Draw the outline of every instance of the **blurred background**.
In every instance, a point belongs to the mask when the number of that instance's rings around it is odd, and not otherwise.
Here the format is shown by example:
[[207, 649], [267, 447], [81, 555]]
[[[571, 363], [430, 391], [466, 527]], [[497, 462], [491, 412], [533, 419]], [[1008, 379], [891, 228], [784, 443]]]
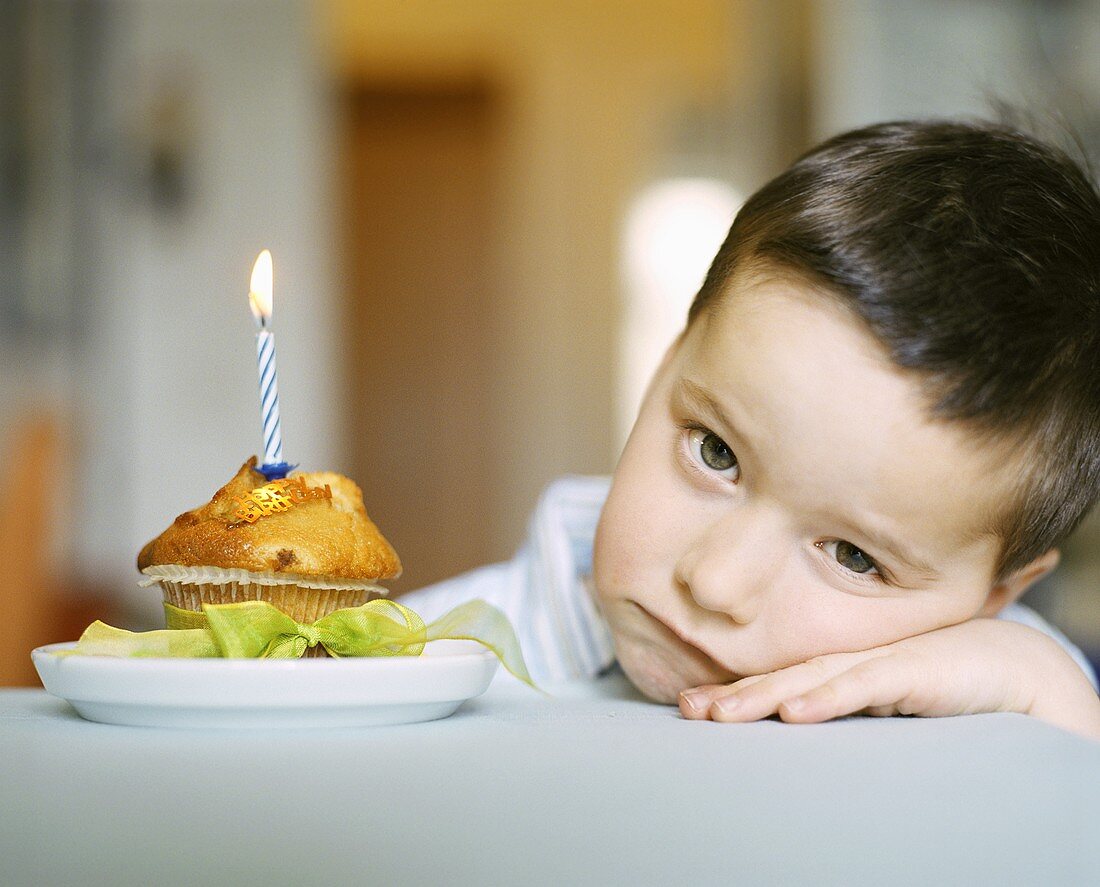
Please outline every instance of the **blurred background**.
[[[347, 473], [362, 485], [368, 509], [407, 563], [397, 593], [513, 555], [542, 486], [560, 473], [610, 473], [656, 359], [683, 323], [686, 308], [742, 200], [810, 146], [849, 127], [906, 115], [988, 114], [990, 94], [1069, 122], [1095, 157], [1100, 150], [1100, 0], [446, 0], [181, 0], [177, 2], [0, 0], [0, 452], [8, 491], [0, 500], [1, 684], [37, 684], [27, 653], [36, 644], [73, 639], [95, 617], [136, 630], [162, 626], [159, 595], [136, 586], [135, 554], [179, 513], [203, 503], [261, 446], [254, 323], [247, 304], [249, 271], [260, 248], [272, 249], [283, 435], [287, 460]], [[1063, 566], [1026, 599], [1100, 659], [1100, 523], [1094, 515], [1067, 548]]]

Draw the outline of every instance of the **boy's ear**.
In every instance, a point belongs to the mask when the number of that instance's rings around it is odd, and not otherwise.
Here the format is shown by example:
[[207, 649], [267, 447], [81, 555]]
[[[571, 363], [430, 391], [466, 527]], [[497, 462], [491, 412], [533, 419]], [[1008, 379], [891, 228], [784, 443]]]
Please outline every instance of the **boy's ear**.
[[1019, 599], [1029, 587], [1056, 567], [1060, 559], [1060, 551], [1056, 548], [1052, 548], [1012, 574], [1003, 581], [991, 588], [983, 605], [976, 617], [992, 618], [1005, 607]]

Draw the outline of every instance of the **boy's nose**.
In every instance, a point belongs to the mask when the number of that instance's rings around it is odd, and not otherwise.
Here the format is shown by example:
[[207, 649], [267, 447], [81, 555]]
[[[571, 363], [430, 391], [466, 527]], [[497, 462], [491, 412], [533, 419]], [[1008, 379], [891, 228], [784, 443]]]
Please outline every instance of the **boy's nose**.
[[754, 620], [762, 608], [767, 589], [773, 584], [778, 571], [780, 527], [779, 521], [762, 510], [740, 505], [730, 510], [698, 534], [678, 561], [674, 577], [686, 587], [694, 600], [705, 609], [729, 615], [735, 622], [746, 624]]

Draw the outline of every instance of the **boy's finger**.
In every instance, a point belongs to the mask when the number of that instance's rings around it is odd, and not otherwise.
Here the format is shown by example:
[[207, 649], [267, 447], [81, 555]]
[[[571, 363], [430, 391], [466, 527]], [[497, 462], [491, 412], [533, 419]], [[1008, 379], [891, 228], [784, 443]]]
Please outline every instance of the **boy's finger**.
[[752, 685], [770, 676], [769, 674], [762, 674], [749, 676], [727, 685], [704, 685], [682, 691], [679, 695], [678, 702], [681, 713], [686, 719], [708, 719], [710, 706], [715, 699]]
[[777, 713], [780, 704], [786, 700], [806, 693], [824, 684], [837, 675], [872, 656], [880, 656], [884, 654], [861, 651], [849, 653], [828, 654], [765, 675], [762, 681], [733, 693], [726, 693], [716, 696], [709, 711], [712, 720], [723, 721], [750, 721], [768, 717]]
[[868, 708], [883, 710], [894, 707], [911, 694], [914, 688], [911, 674], [896, 657], [881, 657], [860, 663], [831, 679], [824, 684], [797, 697], [785, 700], [778, 707], [780, 716], [784, 721], [804, 723], [818, 722], [854, 713]]

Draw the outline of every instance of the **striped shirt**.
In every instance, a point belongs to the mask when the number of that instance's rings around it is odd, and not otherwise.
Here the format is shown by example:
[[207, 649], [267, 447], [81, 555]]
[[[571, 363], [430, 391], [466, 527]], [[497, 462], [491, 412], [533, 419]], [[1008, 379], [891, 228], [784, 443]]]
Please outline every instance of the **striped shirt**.
[[[597, 676], [616, 664], [609, 628], [600, 613], [591, 585], [593, 539], [599, 515], [610, 488], [610, 477], [569, 475], [556, 479], [545, 488], [529, 521], [526, 537], [512, 560], [485, 566], [399, 597], [429, 622], [463, 601], [480, 597], [503, 611], [515, 627], [531, 677], [537, 682], [587, 679]], [[1066, 636], [1027, 606], [1016, 602], [1005, 607], [996, 617], [1028, 625], [1055, 639], [1074, 659], [1097, 689], [1097, 677], [1087, 658]]]

